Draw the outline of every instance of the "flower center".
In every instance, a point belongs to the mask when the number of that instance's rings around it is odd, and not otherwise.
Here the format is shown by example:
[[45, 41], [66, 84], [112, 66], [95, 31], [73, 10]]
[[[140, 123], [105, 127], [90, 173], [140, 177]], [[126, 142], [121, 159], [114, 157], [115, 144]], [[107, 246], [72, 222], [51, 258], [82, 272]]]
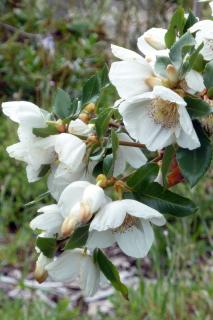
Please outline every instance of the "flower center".
[[155, 98], [152, 102], [152, 105], [150, 109], [150, 114], [156, 124], [160, 124], [161, 125], [165, 128], [170, 128], [175, 127], [178, 123], [179, 119], [178, 106], [176, 103], [159, 98]]
[[113, 229], [113, 232], [117, 233], [115, 232], [123, 233], [129, 229], [134, 225], [136, 225], [136, 224], [138, 220], [138, 218], [130, 215], [128, 214], [127, 214], [121, 226], [117, 227], [118, 228]]

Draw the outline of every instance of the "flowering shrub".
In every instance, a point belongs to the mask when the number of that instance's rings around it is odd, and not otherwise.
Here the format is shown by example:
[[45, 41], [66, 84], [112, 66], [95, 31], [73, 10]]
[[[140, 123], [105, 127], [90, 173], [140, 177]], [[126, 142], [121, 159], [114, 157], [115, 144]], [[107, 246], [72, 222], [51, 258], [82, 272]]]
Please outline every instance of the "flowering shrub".
[[[168, 29], [153, 28], [145, 32], [138, 40], [140, 54], [112, 44], [112, 53], [120, 61], [113, 62], [109, 71], [106, 66], [86, 82], [79, 98], [70, 97], [66, 92], [60, 89], [56, 92], [55, 99], [50, 113], [29, 102], [24, 101], [6, 102], [2, 104], [3, 113], [19, 125], [18, 132], [19, 142], [7, 148], [9, 155], [14, 158], [25, 162], [28, 181], [32, 183], [47, 175], [47, 187], [53, 198], [52, 204], [40, 208], [36, 217], [31, 221], [30, 226], [37, 235], [36, 248], [38, 255], [35, 271], [35, 278], [42, 283], [48, 276], [55, 281], [71, 281], [79, 277], [79, 284], [86, 295], [93, 295], [101, 282], [106, 279], [128, 299], [128, 290], [121, 281], [117, 270], [102, 250], [116, 243], [124, 253], [131, 257], [142, 258], [148, 254], [154, 240], [153, 225], [162, 226], [166, 223], [165, 215], [170, 214], [180, 218], [195, 213], [198, 208], [192, 201], [169, 190], [169, 188], [180, 183], [187, 183], [192, 187], [202, 178], [210, 166], [212, 155], [210, 138], [212, 134], [213, 60], [213, 21], [209, 20], [200, 21], [191, 13], [185, 14], [183, 8], [178, 8], [171, 19]], [[106, 105], [100, 96], [110, 82], [115, 86], [120, 97], [113, 106]]]

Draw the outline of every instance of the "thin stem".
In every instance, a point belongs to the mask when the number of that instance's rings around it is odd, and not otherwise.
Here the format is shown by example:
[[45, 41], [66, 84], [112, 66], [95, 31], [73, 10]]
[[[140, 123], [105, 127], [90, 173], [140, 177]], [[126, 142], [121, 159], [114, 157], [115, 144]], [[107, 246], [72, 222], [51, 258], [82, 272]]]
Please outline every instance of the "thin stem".
[[140, 143], [133, 142], [123, 141], [119, 141], [119, 145], [125, 146], [132, 147], [142, 148], [146, 146], [145, 145]]

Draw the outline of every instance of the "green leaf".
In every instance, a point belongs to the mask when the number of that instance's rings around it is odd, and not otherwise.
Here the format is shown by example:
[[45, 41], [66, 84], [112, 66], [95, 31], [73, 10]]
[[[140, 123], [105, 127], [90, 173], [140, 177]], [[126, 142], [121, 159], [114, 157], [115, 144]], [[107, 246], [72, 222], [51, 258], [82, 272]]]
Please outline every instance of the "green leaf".
[[51, 258], [53, 257], [56, 249], [56, 239], [52, 238], [40, 237], [38, 237], [36, 243], [36, 245], [46, 257]]
[[169, 55], [172, 62], [178, 70], [181, 66], [183, 61], [184, 56], [190, 51], [195, 44], [195, 40], [193, 36], [188, 32], [187, 32], [177, 40], [173, 46], [171, 47]]
[[97, 136], [100, 138], [102, 138], [104, 135], [106, 131], [110, 120], [113, 114], [114, 110], [111, 108], [105, 108], [107, 109], [103, 109], [98, 115], [94, 122], [95, 122]]
[[204, 71], [206, 64], [206, 62], [201, 54], [198, 54], [197, 58], [194, 63], [193, 65], [193, 69], [198, 72], [201, 73]]
[[190, 10], [186, 21], [185, 24], [184, 28], [183, 33], [187, 32], [188, 29], [198, 21], [198, 18], [193, 14], [191, 10]]
[[48, 125], [47, 127], [43, 128], [33, 128], [33, 135], [34, 133], [37, 137], [41, 137], [44, 138], [49, 136], [52, 135], [58, 134], [58, 131], [54, 125]]
[[67, 93], [63, 90], [59, 88], [56, 93], [53, 105], [53, 112], [61, 119], [63, 119], [69, 116], [72, 111], [71, 100], [71, 99], [68, 93]]
[[103, 161], [103, 170], [104, 176], [105, 174], [108, 178], [109, 177], [113, 175], [114, 163], [113, 158], [113, 154], [110, 154], [106, 156]]
[[100, 87], [99, 80], [97, 75], [95, 75], [93, 76], [87, 80], [83, 87], [83, 88], [81, 103], [83, 107], [85, 105], [92, 102], [96, 102], [97, 99], [100, 93]]
[[210, 98], [212, 96], [213, 86], [213, 61], [211, 61], [207, 63], [205, 67], [203, 75], [204, 83], [207, 89], [210, 89], [207, 91], [211, 91], [207, 93]]
[[156, 73], [165, 78], [167, 78], [167, 74], [166, 69], [169, 64], [171, 64], [171, 59], [170, 61], [169, 57], [163, 56], [158, 56], [157, 55], [155, 64], [154, 68]]
[[119, 274], [117, 269], [101, 250], [97, 248], [97, 250], [96, 248], [93, 255], [94, 259], [94, 262], [97, 263], [100, 269], [106, 278], [111, 282], [112, 286], [122, 294], [124, 298], [128, 300], [128, 290], [126, 286], [121, 282]]
[[193, 97], [185, 97], [184, 100], [186, 101], [187, 105], [187, 110], [189, 114], [192, 118], [197, 118], [201, 117], [206, 116], [213, 112], [213, 109], [208, 103], [201, 99]]
[[175, 12], [171, 19], [168, 29], [168, 30], [165, 35], [165, 41], [167, 48], [172, 48], [170, 47], [174, 44], [177, 35], [182, 35], [185, 23], [184, 10], [183, 8], [179, 7]]
[[135, 171], [127, 180], [127, 185], [133, 190], [137, 192], [138, 190], [139, 192], [145, 189], [148, 185], [149, 184], [154, 181], [157, 176], [159, 169], [158, 165], [153, 163], [148, 163]]
[[196, 212], [197, 208], [195, 204], [191, 200], [181, 196], [166, 189], [159, 184], [154, 182], [148, 186], [145, 190], [145, 192], [137, 193], [135, 198], [140, 201], [157, 210], [163, 214], [169, 214], [173, 215], [177, 217], [184, 217], [192, 214]]
[[71, 249], [79, 248], [85, 245], [87, 241], [89, 232], [89, 224], [88, 224], [78, 227], [70, 237], [68, 242], [67, 243], [64, 250]]
[[103, 88], [107, 87], [110, 83], [108, 75], [109, 74], [109, 70], [107, 65], [105, 64], [103, 68], [98, 75], [100, 86], [102, 88]]
[[193, 187], [200, 179], [205, 173], [208, 169], [211, 163], [212, 155], [212, 150], [211, 143], [198, 122], [195, 122], [195, 129], [197, 133], [201, 145], [198, 149], [191, 150], [180, 148], [177, 151], [176, 158], [182, 174], [190, 184]]
[[46, 164], [42, 165], [38, 175], [38, 177], [42, 177], [46, 175], [50, 169], [50, 164]]
[[165, 150], [163, 155], [161, 171], [162, 172], [163, 184], [165, 188], [167, 185], [167, 175], [170, 169], [171, 164], [173, 157], [175, 153], [175, 150], [173, 145], [169, 145]]
[[119, 145], [119, 140], [117, 135], [114, 129], [111, 129], [111, 139], [112, 147], [112, 151], [114, 162], [115, 162], [117, 156], [117, 152]]
[[188, 60], [187, 58], [182, 67], [183, 73], [184, 74], [185, 74], [191, 70], [196, 64], [197, 66], [197, 60], [200, 60], [200, 52], [204, 45], [202, 42], [197, 48], [197, 49], [192, 48], [194, 49], [193, 50], [191, 54], [190, 53]]

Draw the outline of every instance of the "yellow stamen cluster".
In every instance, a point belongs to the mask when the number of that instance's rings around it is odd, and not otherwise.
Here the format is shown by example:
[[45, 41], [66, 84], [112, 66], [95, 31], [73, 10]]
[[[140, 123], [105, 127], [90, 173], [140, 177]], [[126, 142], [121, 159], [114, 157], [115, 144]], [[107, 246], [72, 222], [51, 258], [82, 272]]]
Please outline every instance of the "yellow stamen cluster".
[[156, 123], [161, 125], [166, 128], [172, 128], [176, 126], [178, 124], [179, 120], [178, 106], [176, 103], [161, 99], [162, 98], [156, 98], [152, 101], [152, 105], [150, 109], [150, 115]]

